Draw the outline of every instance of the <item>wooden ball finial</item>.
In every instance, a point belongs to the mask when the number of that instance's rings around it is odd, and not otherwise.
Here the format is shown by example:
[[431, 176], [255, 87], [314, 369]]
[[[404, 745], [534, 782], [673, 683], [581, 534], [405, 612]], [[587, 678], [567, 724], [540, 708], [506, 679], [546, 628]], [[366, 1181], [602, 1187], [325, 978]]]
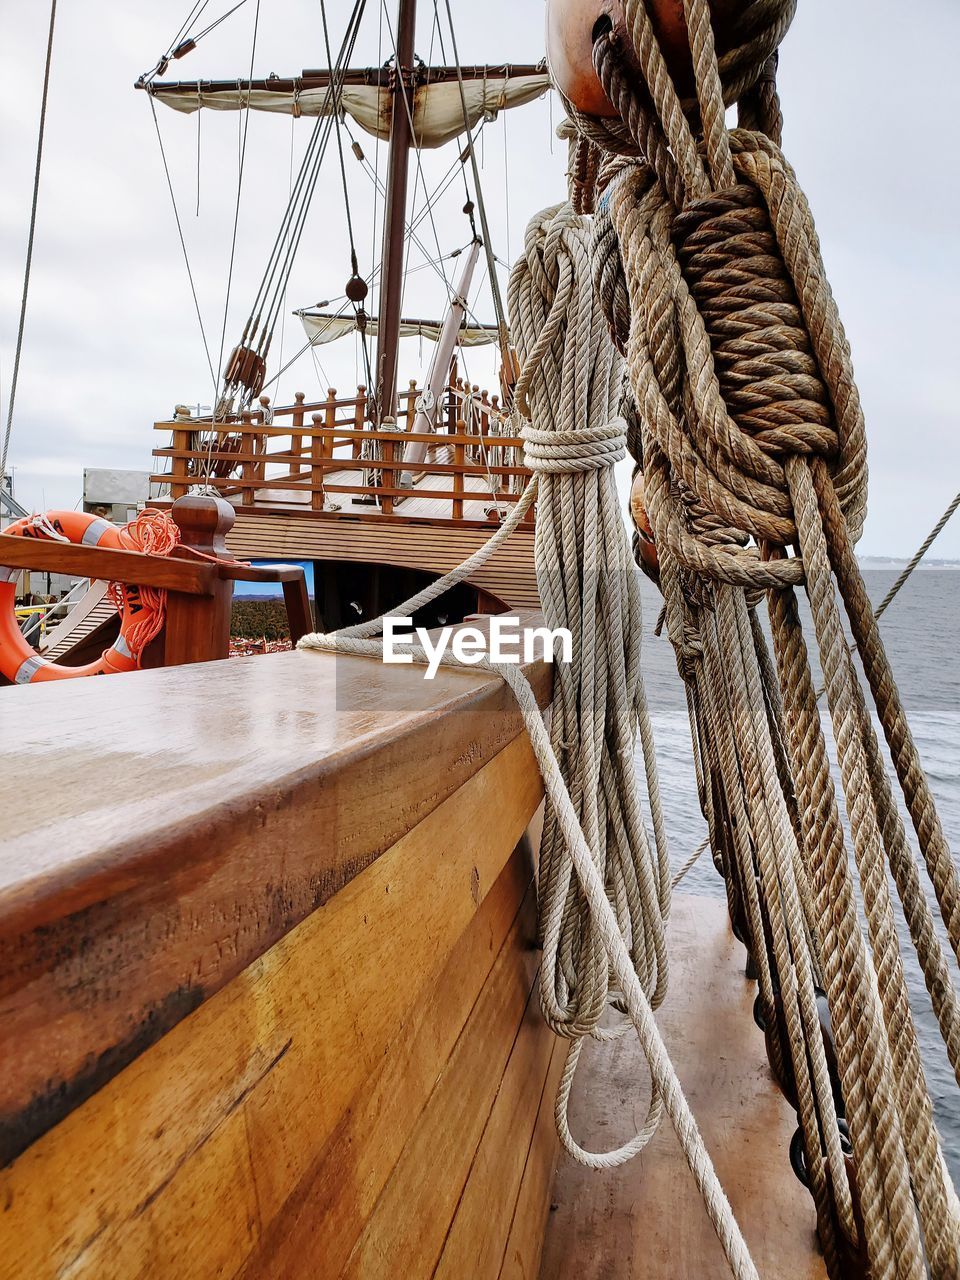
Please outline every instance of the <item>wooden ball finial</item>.
[[[555, 83], [578, 110], [595, 116], [610, 117], [618, 114], [604, 92], [593, 65], [593, 46], [599, 35], [610, 31], [616, 36], [628, 60], [640, 76], [640, 70], [632, 55], [632, 44], [626, 25], [622, 0], [547, 0], [546, 19], [546, 44], [548, 64]], [[693, 90], [692, 64], [682, 0], [646, 0], [651, 21], [668, 68], [681, 95], [687, 97]], [[710, 0], [718, 52], [724, 51], [735, 18], [742, 10], [742, 0]]]

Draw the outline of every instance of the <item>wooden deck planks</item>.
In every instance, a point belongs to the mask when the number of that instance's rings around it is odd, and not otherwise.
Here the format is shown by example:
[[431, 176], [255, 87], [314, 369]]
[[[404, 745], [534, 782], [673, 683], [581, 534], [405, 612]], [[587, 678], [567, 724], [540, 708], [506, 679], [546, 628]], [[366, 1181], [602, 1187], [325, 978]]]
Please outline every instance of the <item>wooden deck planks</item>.
[[424, 992], [417, 1007], [386, 1054], [383, 1063], [358, 1090], [332, 1134], [262, 1236], [241, 1273], [242, 1280], [271, 1280], [279, 1274], [291, 1280], [339, 1275], [403, 1149], [499, 955], [519, 957], [518, 947], [529, 943], [532, 905], [531, 850], [526, 840], [517, 849], [455, 949], [436, 984]]
[[[777, 1090], [766, 1063], [762, 1036], [751, 1019], [755, 985], [743, 977], [743, 949], [731, 935], [723, 903], [701, 898], [676, 897], [669, 932], [672, 983], [657, 1019], [701, 1132], [761, 1276], [798, 1280], [823, 1280], [825, 1273], [817, 1248], [812, 1200], [791, 1171], [787, 1147], [797, 1123], [793, 1112]], [[618, 1170], [601, 1174], [577, 1165], [562, 1155], [552, 1195], [556, 1208], [549, 1220], [540, 1273], [541, 1280], [672, 1280], [728, 1280], [729, 1268], [668, 1120], [640, 1158]], [[573, 1136], [593, 1150], [610, 1149], [629, 1136], [644, 1118], [649, 1076], [636, 1040], [632, 1036], [605, 1046], [586, 1047], [570, 1110]]]
[[[494, 1109], [505, 1070], [517, 1054], [524, 1069], [529, 1059], [548, 1048], [551, 1034], [543, 1024], [528, 1028], [526, 1014], [534, 998], [532, 987], [540, 955], [535, 947], [535, 915], [532, 910], [521, 922], [515, 945], [503, 949], [406, 1145], [341, 1274], [347, 1280], [373, 1276], [403, 1276], [405, 1280], [424, 1280], [434, 1274], [450, 1225], [472, 1176], [477, 1150]], [[503, 1224], [493, 1213], [484, 1224], [495, 1237]], [[508, 1150], [495, 1144], [494, 1155], [505, 1161]]]
[[[460, 1280], [468, 1275], [474, 1280], [497, 1280], [501, 1266], [537, 1120], [540, 1102], [557, 1039], [547, 1028], [540, 1012], [536, 984], [527, 1002], [514, 1045], [473, 1161], [434, 1275], [440, 1280]], [[541, 1198], [545, 1206], [548, 1192], [545, 1187]]]
[[[245, 559], [309, 559], [372, 563], [418, 568], [438, 576], [457, 566], [489, 539], [498, 527], [488, 522], [473, 528], [411, 519], [404, 503], [397, 518], [371, 514], [369, 508], [359, 508], [361, 514], [348, 518], [321, 513], [238, 508], [236, 523], [227, 540], [232, 553]], [[470, 581], [514, 608], [537, 608], [538, 598], [533, 556], [534, 527], [521, 525]]]
[[550, 1064], [541, 1095], [533, 1132], [526, 1156], [521, 1182], [512, 1215], [508, 1237], [504, 1248], [500, 1274], [501, 1280], [534, 1280], [538, 1275], [556, 1165], [560, 1146], [555, 1123], [555, 1099], [568, 1047], [567, 1042], [558, 1039], [554, 1045]]

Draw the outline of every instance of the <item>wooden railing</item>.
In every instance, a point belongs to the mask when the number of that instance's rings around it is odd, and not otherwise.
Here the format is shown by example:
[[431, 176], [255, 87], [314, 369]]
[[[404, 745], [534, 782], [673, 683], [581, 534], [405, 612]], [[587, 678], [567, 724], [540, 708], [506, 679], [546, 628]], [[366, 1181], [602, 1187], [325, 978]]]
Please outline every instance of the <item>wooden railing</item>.
[[172, 666], [228, 657], [233, 582], [279, 583], [285, 603], [293, 643], [313, 629], [313, 616], [302, 565], [255, 566], [232, 559], [224, 543], [235, 518], [231, 505], [210, 496], [192, 496], [175, 503], [171, 515], [180, 532], [180, 540], [167, 556], [0, 533], [0, 563], [14, 569], [44, 570], [165, 591], [166, 597], [162, 632], [140, 657], [141, 666]]
[[[354, 397], [342, 398], [331, 388], [325, 401], [308, 403], [300, 392], [292, 405], [275, 408], [262, 396], [259, 408], [217, 425], [215, 433], [211, 419], [187, 418], [155, 423], [156, 429], [171, 435], [171, 445], [155, 448], [153, 457], [163, 464], [151, 477], [152, 484], [167, 486], [174, 501], [201, 481], [241, 507], [296, 504], [303, 509], [333, 514], [344, 507], [330, 498], [342, 494], [386, 515], [404, 515], [405, 501], [418, 498], [417, 515], [463, 522], [468, 501], [478, 502], [497, 515], [518, 499], [530, 474], [522, 462], [522, 440], [512, 433], [497, 398], [456, 378], [447, 390], [433, 433], [412, 431], [420, 391], [414, 381], [400, 394], [397, 426], [367, 426], [368, 396], [362, 385]], [[417, 445], [425, 456], [412, 461], [408, 446]]]

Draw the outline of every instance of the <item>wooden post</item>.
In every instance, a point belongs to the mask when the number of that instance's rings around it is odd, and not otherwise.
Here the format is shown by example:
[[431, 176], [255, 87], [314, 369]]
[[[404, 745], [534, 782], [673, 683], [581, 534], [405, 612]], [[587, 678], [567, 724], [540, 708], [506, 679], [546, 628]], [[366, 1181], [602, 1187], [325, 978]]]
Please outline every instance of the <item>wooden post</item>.
[[[217, 582], [211, 595], [190, 595], [172, 591], [168, 593], [164, 639], [164, 664], [169, 666], [227, 658], [229, 651], [230, 627], [233, 583], [225, 580]], [[206, 495], [190, 495], [176, 500], [171, 509], [172, 518], [180, 530], [181, 545], [220, 558], [229, 557], [224, 539], [236, 520], [234, 509], [224, 498]]]
[[447, 420], [447, 431], [451, 434], [455, 433], [458, 413], [457, 409], [455, 392], [457, 381], [458, 360], [455, 356], [451, 363], [448, 391]]
[[[396, 470], [394, 466], [396, 458], [394, 439], [390, 438], [382, 441], [381, 485], [386, 488], [396, 488]], [[381, 511], [385, 514], [392, 514], [394, 507], [394, 499], [392, 495], [381, 495], [380, 500]]]
[[282, 589], [291, 635], [291, 641], [294, 647], [303, 636], [314, 630], [315, 626], [312, 609], [304, 575], [296, 579], [282, 581]]
[[[364, 428], [366, 413], [366, 386], [360, 383], [357, 388], [357, 398], [355, 406], [354, 423], [354, 429], [361, 432]], [[361, 441], [358, 436], [353, 439], [351, 453], [353, 460], [361, 457]]]
[[[452, 505], [452, 518], [457, 519], [462, 519], [464, 514], [464, 502], [463, 498], [464, 486], [464, 474], [462, 469], [466, 460], [466, 446], [459, 440], [454, 446], [454, 462], [458, 469], [453, 475], [453, 490], [455, 494]], [[466, 430], [466, 423], [460, 418], [457, 425], [458, 435], [464, 434]]]
[[[257, 463], [245, 460], [241, 465], [241, 474], [243, 487], [241, 494], [241, 505], [245, 507], [253, 507], [255, 498], [254, 483], [255, 485]], [[249, 430], [252, 424], [253, 415], [248, 410], [241, 415], [239, 425], [241, 450], [245, 453], [249, 452], [256, 453], [257, 435]]]
[[[305, 393], [301, 391], [297, 391], [294, 396], [295, 408], [292, 415], [293, 428], [303, 428], [305, 412], [303, 408]], [[299, 459], [303, 454], [303, 435], [291, 432], [291, 454]], [[291, 474], [299, 477], [301, 473], [301, 466], [298, 462], [291, 465]]]
[[[322, 435], [316, 435], [311, 438], [311, 456], [312, 460], [310, 488], [311, 494], [311, 509], [319, 511], [324, 509], [324, 472], [322, 464], [326, 456], [326, 438]], [[314, 427], [318, 428], [324, 425], [324, 419], [322, 414], [316, 413], [311, 416]]]
[[[258, 416], [263, 427], [263, 431], [258, 434], [258, 448], [256, 452], [260, 453], [265, 459], [268, 452], [269, 429], [273, 422], [273, 415], [271, 409], [271, 400], [269, 396], [263, 395], [258, 399], [262, 409]], [[258, 463], [256, 467], [256, 478], [258, 483], [262, 485], [266, 479], [266, 460]]]
[[[190, 480], [188, 459], [182, 456], [171, 459], [170, 482], [170, 489], [171, 497], [176, 500], [185, 496], [188, 492]], [[191, 440], [194, 432], [189, 428], [175, 428], [172, 433], [172, 442], [174, 450], [186, 452], [190, 450]]]
[[379, 326], [374, 385], [376, 394], [378, 426], [388, 417], [396, 417], [397, 371], [405, 242], [404, 238], [410, 149], [412, 141], [414, 50], [417, 0], [400, 0], [395, 29], [395, 63], [392, 88], [392, 106], [383, 237]]
[[[337, 392], [335, 388], [328, 388], [328, 394], [325, 412], [325, 421], [324, 425], [332, 430], [336, 427], [336, 413], [337, 401], [336, 403]], [[334, 438], [331, 436], [329, 440], [329, 455], [333, 455]]]
[[413, 379], [409, 381], [409, 389], [406, 403], [405, 418], [405, 430], [409, 432], [413, 426], [416, 402], [418, 397], [417, 380]]

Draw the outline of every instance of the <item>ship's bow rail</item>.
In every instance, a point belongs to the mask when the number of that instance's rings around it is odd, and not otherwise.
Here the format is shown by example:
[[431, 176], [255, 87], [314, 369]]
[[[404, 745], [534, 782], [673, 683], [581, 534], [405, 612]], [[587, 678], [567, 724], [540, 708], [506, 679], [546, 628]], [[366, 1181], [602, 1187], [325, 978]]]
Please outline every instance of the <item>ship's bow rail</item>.
[[[0, 1276], [305, 1276], [384, 1273], [464, 1275], [482, 1258], [484, 1274], [536, 1274], [556, 1146], [550, 1105], [562, 1055], [536, 1009], [534, 981], [538, 960], [529, 829], [541, 800], [541, 781], [510, 692], [492, 676], [443, 670], [429, 683], [421, 671], [342, 656], [294, 653], [6, 691], [3, 727], [18, 746], [3, 773], [5, 827], [0, 845], [1, 1020], [0, 1123], [5, 1239]], [[549, 695], [548, 669], [527, 667], [541, 701]], [[19, 801], [40, 784], [45, 800], [28, 811]]]

